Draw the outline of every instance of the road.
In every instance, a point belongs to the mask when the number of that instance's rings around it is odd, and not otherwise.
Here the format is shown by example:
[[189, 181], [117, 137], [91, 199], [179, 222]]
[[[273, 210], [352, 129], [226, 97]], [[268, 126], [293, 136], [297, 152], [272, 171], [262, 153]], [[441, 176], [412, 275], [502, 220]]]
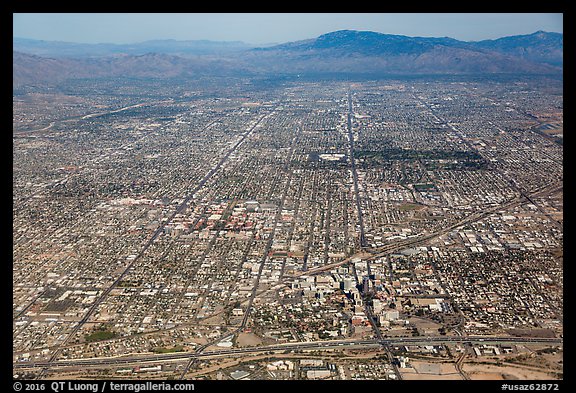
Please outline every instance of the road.
[[348, 107], [347, 116], [347, 130], [349, 142], [349, 155], [354, 188], [355, 198], [358, 219], [359, 233], [359, 243], [361, 248], [366, 246], [364, 226], [360, 198], [358, 183], [358, 179], [354, 154], [354, 140], [352, 130], [352, 121], [351, 121], [353, 114], [352, 101], [350, 88], [347, 94]]
[[465, 380], [470, 380], [470, 377], [463, 371], [462, 366], [464, 360], [466, 356], [466, 348], [463, 353], [460, 355], [455, 364], [455, 367], [456, 369], [460, 374], [463, 378]]
[[293, 172], [290, 170], [290, 166], [294, 152], [294, 148], [297, 144], [299, 134], [292, 139], [290, 155], [284, 166], [284, 172], [289, 174], [287, 178], [280, 202], [277, 209], [273, 224], [273, 230], [270, 234], [262, 258], [258, 273], [249, 300], [248, 305], [244, 313], [244, 316], [240, 328], [241, 330], [246, 326], [252, 307], [253, 302], [258, 288], [259, 283], [265, 263], [269, 256], [270, 251], [272, 247], [275, 233], [277, 228], [277, 225], [280, 221], [282, 212], [292, 179]]
[[369, 346], [376, 347], [380, 346], [391, 347], [405, 345], [429, 345], [462, 344], [466, 343], [475, 344], [534, 344], [563, 345], [563, 338], [540, 338], [493, 336], [417, 336], [415, 337], [388, 337], [381, 339], [349, 340], [340, 340], [305, 342], [286, 343], [266, 346], [226, 349], [211, 351], [204, 351], [206, 345], [202, 347], [202, 351], [159, 354], [143, 354], [124, 357], [106, 358], [72, 359], [35, 362], [18, 362], [13, 364], [13, 369], [34, 368], [73, 367], [89, 366], [137, 364], [147, 362], [159, 362], [189, 360], [191, 358], [211, 358], [225, 356], [239, 356], [245, 354], [264, 352], [324, 349], [359, 347], [365, 348]]
[[393, 356], [390, 350], [389, 344], [387, 344], [387, 340], [383, 337], [381, 332], [377, 324], [374, 316], [372, 311], [372, 307], [365, 300], [364, 306], [365, 312], [372, 327], [377, 336], [378, 340], [383, 346], [385, 348], [388, 359], [389, 364], [391, 364], [395, 373], [397, 381], [403, 379], [397, 364], [393, 360]]

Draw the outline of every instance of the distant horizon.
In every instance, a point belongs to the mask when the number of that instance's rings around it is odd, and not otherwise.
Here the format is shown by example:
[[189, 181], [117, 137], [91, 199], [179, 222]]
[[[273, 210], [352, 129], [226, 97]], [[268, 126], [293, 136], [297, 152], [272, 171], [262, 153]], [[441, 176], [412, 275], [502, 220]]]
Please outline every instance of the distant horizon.
[[52, 14], [13, 13], [13, 38], [81, 44], [103, 44], [126, 45], [156, 40], [232, 42], [240, 42], [254, 46], [278, 44], [316, 38], [321, 35], [340, 30], [371, 31], [376, 33], [414, 37], [447, 37], [466, 42], [487, 40], [519, 35], [528, 35], [538, 31], [563, 34], [563, 13], [533, 13], [493, 13], [483, 14], [463, 13], [426, 14], [416, 13], [369, 14], [361, 13], [299, 13], [249, 14], [245, 13], [197, 14], [120, 14], [116, 13], [104, 14]]
[[[13, 39], [19, 39], [35, 41], [65, 43], [85, 45], [134, 45], [147, 42], [162, 41], [189, 42], [201, 42], [236, 43], [240, 43], [248, 45], [276, 45], [294, 41], [278, 42], [274, 42], [259, 44], [254, 44], [239, 40], [214, 40], [198, 38], [200, 39], [176, 39], [172, 38], [154, 39], [148, 39], [143, 41], [139, 41], [126, 43], [102, 42], [94, 42], [96, 43], [73, 41], [51, 40], [47, 40], [18, 36], [14, 36]], [[485, 40], [493, 40], [507, 37], [527, 35], [531, 35], [539, 32], [560, 34], [563, 35], [563, 32], [558, 32], [541, 30], [537, 30], [530, 33], [510, 35], [502, 36]], [[412, 38], [450, 38], [455, 39], [454, 37], [444, 36], [445, 37], [435, 36], [411, 36], [400, 34], [374, 32], [379, 34], [404, 36]], [[310, 39], [314, 39], [322, 35], [328, 34], [338, 31], [375, 32], [368, 30], [342, 29], [327, 32], [314, 37], [305, 38], [299, 41]], [[464, 42], [475, 42], [482, 41], [484, 40], [458, 40]]]

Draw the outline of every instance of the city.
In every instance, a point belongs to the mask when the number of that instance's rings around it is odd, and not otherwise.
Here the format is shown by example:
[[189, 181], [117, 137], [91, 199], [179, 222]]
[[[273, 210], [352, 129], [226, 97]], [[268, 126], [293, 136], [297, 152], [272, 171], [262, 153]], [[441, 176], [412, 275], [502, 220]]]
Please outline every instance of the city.
[[419, 78], [372, 80], [207, 78], [169, 81], [108, 79], [93, 85], [89, 79], [68, 81], [58, 93], [32, 93], [13, 97], [13, 373], [16, 379], [105, 379], [308, 380], [520, 379], [553, 380], [563, 379], [563, 81], [543, 78]]

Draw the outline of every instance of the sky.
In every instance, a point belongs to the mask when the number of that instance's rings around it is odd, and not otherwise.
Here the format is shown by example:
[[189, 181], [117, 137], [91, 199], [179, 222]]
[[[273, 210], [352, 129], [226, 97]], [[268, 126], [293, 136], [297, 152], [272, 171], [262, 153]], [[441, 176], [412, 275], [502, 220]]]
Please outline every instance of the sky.
[[63, 41], [85, 43], [110, 43], [125, 44], [157, 39], [230, 41], [240, 41], [256, 45], [287, 42], [313, 38], [329, 32], [343, 29], [369, 31], [391, 34], [428, 37], [449, 37], [465, 41], [475, 41], [513, 35], [529, 34], [539, 30], [551, 32], [563, 32], [563, 13], [557, 13], [407, 13], [195, 13], [136, 13], [13, 13], [13, 36], [51, 41]]

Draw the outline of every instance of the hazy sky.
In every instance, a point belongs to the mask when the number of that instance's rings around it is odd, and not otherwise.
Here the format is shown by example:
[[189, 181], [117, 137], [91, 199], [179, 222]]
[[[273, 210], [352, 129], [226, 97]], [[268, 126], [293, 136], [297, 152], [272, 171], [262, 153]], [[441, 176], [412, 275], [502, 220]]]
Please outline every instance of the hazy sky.
[[41, 13], [14, 13], [13, 18], [13, 36], [46, 40], [91, 43], [134, 43], [154, 39], [241, 41], [252, 44], [280, 43], [317, 37], [322, 34], [340, 29], [366, 30], [390, 34], [418, 36], [450, 37], [467, 41], [498, 38], [503, 36], [527, 34], [540, 30], [552, 32], [563, 32], [563, 13], [490, 13], [480, 14], [468, 13], [426, 14], [412, 13], [245, 13], [180, 13], [140, 13], [136, 14], [122, 13]]

